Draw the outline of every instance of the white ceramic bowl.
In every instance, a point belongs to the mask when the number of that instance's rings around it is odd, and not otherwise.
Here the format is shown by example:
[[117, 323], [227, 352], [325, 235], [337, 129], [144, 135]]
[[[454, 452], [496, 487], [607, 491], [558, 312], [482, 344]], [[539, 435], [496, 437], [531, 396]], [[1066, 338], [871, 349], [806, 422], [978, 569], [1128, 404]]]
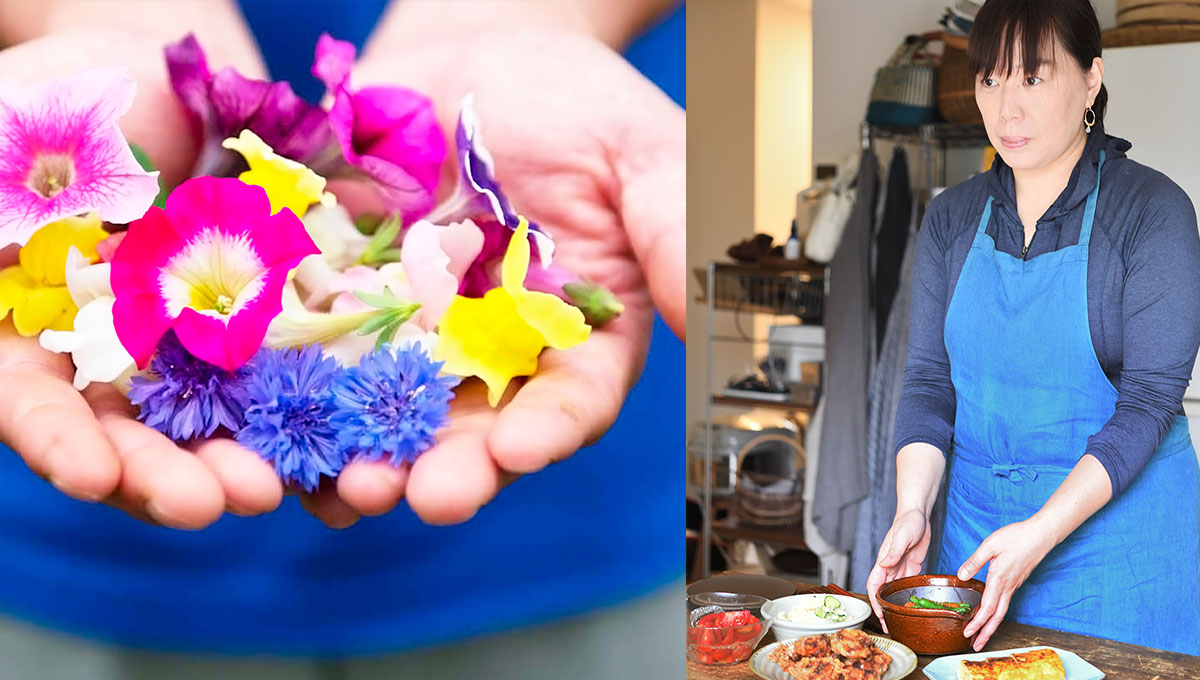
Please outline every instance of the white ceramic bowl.
[[[829, 595], [817, 593], [811, 593], [782, 597], [765, 603], [762, 608], [763, 615], [773, 617], [773, 631], [777, 640], [788, 640], [816, 634], [830, 633], [843, 629], [861, 629], [865, 621], [871, 614], [870, 604], [855, 598], [837, 595]], [[782, 615], [799, 606], [816, 606], [821, 604], [827, 596], [838, 600], [850, 616], [843, 622], [799, 623], [783, 619]]]

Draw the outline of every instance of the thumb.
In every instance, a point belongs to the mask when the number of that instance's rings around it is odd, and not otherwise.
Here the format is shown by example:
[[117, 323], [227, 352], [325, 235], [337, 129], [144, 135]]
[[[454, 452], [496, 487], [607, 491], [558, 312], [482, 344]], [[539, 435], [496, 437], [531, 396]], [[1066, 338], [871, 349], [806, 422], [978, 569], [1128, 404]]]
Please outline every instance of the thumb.
[[990, 545], [985, 541], [962, 565], [957, 573], [958, 578], [965, 580], [973, 578], [995, 555], [995, 551], [991, 549]]
[[639, 115], [629, 117], [624, 131], [612, 149], [614, 166], [619, 185], [616, 203], [624, 227], [648, 285], [652, 300], [666, 322], [679, 338], [685, 338], [686, 312], [685, 276], [686, 238], [686, 125], [684, 112], [659, 91], [647, 93], [648, 104], [639, 107]]

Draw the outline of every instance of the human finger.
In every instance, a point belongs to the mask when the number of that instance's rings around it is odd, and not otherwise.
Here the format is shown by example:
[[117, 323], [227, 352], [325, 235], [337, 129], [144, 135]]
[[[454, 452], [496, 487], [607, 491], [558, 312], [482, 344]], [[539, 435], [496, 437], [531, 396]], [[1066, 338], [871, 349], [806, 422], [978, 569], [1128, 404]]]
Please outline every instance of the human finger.
[[438, 441], [432, 448], [421, 455], [412, 466], [405, 494], [410, 508], [426, 523], [437, 525], [457, 524], [468, 520], [498, 493], [503, 484], [503, 475], [487, 445], [488, 435], [497, 418], [495, 411], [488, 406], [482, 385], [470, 384], [460, 387], [452, 406], [450, 423], [438, 433]]
[[182, 529], [199, 529], [209, 526], [222, 516], [226, 503], [221, 483], [211, 469], [189, 452], [178, 447], [165, 436], [130, 417], [128, 401], [111, 385], [96, 385], [88, 388], [84, 395], [121, 458], [121, 479], [118, 493], [124, 503], [139, 508], [162, 525]]
[[595, 333], [583, 344], [564, 351], [549, 350], [540, 357], [538, 372], [524, 383], [498, 415], [485, 442], [496, 464], [505, 471], [526, 474], [568, 457], [580, 448], [600, 438], [616, 420], [642, 359], [632, 341], [619, 333], [607, 331]]
[[[979, 631], [973, 643], [973, 648], [977, 651], [981, 651], [990, 639], [1005, 616], [1009, 607], [1012, 592], [1006, 587], [1001, 593], [998, 599], [995, 610]], [[963, 633], [966, 634], [966, 628]]]
[[331, 480], [324, 480], [316, 492], [303, 492], [299, 494], [302, 507], [315, 517], [331, 528], [338, 529], [345, 529], [356, 524], [362, 516], [340, 498], [335, 485]]
[[80, 500], [97, 501], [115, 492], [121, 477], [121, 462], [116, 450], [85, 399], [71, 383], [71, 369], [68, 359], [42, 350], [33, 339], [18, 338], [9, 324], [0, 324], [0, 394], [8, 395], [0, 401], [0, 440], [12, 448], [35, 473], [47, 479], [65, 494]]
[[271, 465], [254, 453], [231, 439], [217, 438], [204, 441], [190, 447], [195, 456], [209, 467], [222, 487], [226, 502], [226, 510], [240, 516], [251, 516], [273, 512], [282, 502], [283, 486]]
[[340, 472], [336, 482], [337, 495], [353, 510], [362, 516], [377, 516], [392, 511], [404, 496], [409, 472], [409, 466], [396, 467], [385, 461], [355, 461], [350, 463]]
[[685, 259], [686, 223], [686, 123], [683, 111], [662, 93], [651, 87], [639, 97], [638, 116], [623, 116], [616, 142], [611, 147], [614, 168], [619, 182], [617, 202], [623, 225], [645, 277], [655, 306], [678, 337], [684, 338], [686, 329]]

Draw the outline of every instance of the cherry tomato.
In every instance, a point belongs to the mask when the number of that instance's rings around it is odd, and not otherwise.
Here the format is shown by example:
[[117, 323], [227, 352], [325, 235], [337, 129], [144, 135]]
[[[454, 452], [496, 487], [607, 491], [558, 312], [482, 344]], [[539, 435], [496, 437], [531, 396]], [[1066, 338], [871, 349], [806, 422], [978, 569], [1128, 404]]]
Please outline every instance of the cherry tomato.
[[714, 660], [719, 662], [724, 660], [729, 657], [730, 651], [728, 648], [714, 648], [711, 655]]
[[728, 657], [731, 662], [739, 662], [744, 660], [750, 656], [753, 650], [753, 646], [749, 644], [739, 644], [731, 648]]
[[697, 652], [695, 656], [695, 660], [700, 663], [707, 664], [711, 664], [715, 663], [715, 659], [710, 655], [705, 653]]

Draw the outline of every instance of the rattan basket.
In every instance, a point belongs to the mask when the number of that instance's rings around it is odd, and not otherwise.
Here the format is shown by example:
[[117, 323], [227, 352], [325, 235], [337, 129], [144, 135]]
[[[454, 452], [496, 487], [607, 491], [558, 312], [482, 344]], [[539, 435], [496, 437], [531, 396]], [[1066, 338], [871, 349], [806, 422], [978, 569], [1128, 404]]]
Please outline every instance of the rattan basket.
[[[803, 453], [795, 439], [778, 434], [764, 434], [748, 442], [738, 454], [739, 468], [746, 462], [749, 452], [758, 446], [771, 441], [786, 443], [790, 450], [790, 454], [779, 453], [780, 456], [791, 455], [790, 475], [772, 475], [739, 469], [734, 490], [732, 509], [740, 523], [768, 527], [780, 527], [798, 525], [803, 519]], [[782, 481], [785, 492], [763, 490], [769, 483]]]
[[1200, 25], [1200, 0], [1117, 0], [1116, 13], [1117, 24], [1121, 27], [1135, 25]]
[[948, 122], [960, 124], [982, 124], [983, 119], [976, 103], [974, 78], [968, 69], [966, 48], [967, 42], [966, 37], [943, 35], [944, 51], [939, 69], [938, 84], [938, 108], [943, 118]]

